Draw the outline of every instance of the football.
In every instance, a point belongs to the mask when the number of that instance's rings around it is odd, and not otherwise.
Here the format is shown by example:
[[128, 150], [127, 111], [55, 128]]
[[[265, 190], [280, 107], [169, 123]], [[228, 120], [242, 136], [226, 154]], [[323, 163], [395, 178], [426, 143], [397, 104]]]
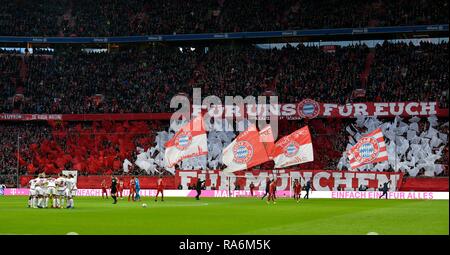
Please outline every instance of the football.
[[143, 208], [146, 208], [147, 206], [146, 202], [145, 204], [144, 202], [142, 205]]

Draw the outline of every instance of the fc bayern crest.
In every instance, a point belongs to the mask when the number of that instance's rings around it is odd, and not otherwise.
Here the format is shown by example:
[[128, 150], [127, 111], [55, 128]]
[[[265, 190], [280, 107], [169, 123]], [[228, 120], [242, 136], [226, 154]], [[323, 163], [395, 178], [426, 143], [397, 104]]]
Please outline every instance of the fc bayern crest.
[[180, 150], [184, 150], [191, 144], [192, 140], [192, 134], [189, 132], [182, 132], [176, 137], [175, 142], [175, 146]]
[[377, 158], [379, 152], [379, 148], [378, 141], [375, 139], [371, 137], [365, 137], [360, 140], [356, 145], [354, 154], [357, 161], [361, 163], [366, 163], [371, 162]]
[[253, 156], [253, 148], [251, 144], [249, 142], [245, 141], [238, 141], [233, 147], [233, 153], [234, 157], [233, 160], [237, 163], [241, 164], [245, 164], [251, 160]]
[[292, 157], [296, 155], [300, 147], [298, 143], [294, 141], [292, 141], [285, 147], [284, 151], [284, 155], [288, 157]]
[[297, 107], [297, 111], [300, 117], [303, 118], [314, 118], [318, 116], [320, 112], [320, 107], [319, 103], [311, 99], [305, 99], [299, 103]]

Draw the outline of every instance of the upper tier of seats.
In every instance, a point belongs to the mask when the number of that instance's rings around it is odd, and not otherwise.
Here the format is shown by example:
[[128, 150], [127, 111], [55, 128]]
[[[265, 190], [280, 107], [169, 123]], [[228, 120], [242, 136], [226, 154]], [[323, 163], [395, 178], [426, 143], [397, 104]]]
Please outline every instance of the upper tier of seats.
[[41, 1], [1, 0], [0, 5], [0, 36], [117, 36], [159, 34], [256, 31], [270, 31], [296, 29], [359, 27], [441, 24], [448, 24], [448, 0], [398, 0], [394, 1], [388, 0], [367, 1], [355, 0], [323, 0], [319, 1], [309, 0], [204, 0], [154, 0], [150, 1], [138, 0], [100, 0], [96, 1], [84, 0], [53, 0]]
[[[197, 87], [202, 89], [202, 96], [215, 95], [223, 99], [227, 95], [257, 96], [269, 90], [275, 92], [282, 103], [294, 103], [306, 98], [327, 102], [342, 103], [362, 101], [438, 101], [441, 108], [448, 108], [448, 43], [435, 44], [423, 43], [419, 46], [402, 43], [395, 44], [385, 43], [372, 49], [362, 46], [337, 47], [334, 52], [328, 52], [322, 48], [300, 46], [268, 50], [257, 49], [253, 46], [212, 46], [207, 53], [200, 48], [193, 51], [186, 49], [181, 52], [178, 48], [161, 46], [144, 49], [133, 49], [107, 53], [85, 53], [80, 51], [58, 50], [51, 55], [42, 55], [0, 54], [0, 112], [7, 113], [15, 112], [26, 113], [108, 113], [171, 112], [169, 103], [172, 97], [179, 93], [192, 94], [192, 88]], [[354, 97], [354, 89], [366, 89], [365, 97]]]

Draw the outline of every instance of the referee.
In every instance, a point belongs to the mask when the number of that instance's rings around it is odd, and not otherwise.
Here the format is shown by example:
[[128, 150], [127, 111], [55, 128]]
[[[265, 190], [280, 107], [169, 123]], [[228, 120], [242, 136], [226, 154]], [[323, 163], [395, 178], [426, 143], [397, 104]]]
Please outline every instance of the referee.
[[117, 191], [117, 179], [113, 176], [112, 175], [111, 191], [111, 196], [114, 200], [113, 204], [116, 204], [117, 203], [117, 199], [116, 195]]
[[308, 180], [305, 187], [306, 193], [304, 197], [304, 199], [307, 198], [305, 199], [309, 199], [309, 193], [311, 188], [311, 184], [310, 180]]
[[199, 178], [197, 179], [196, 188], [197, 193], [196, 198], [196, 200], [199, 200], [199, 196], [200, 198], [203, 183], [207, 182], [204, 179], [203, 181]]
[[389, 185], [391, 182], [391, 180], [388, 180], [390, 181], [384, 183], [382, 189], [383, 193], [382, 194], [379, 198], [380, 200], [384, 195], [386, 199], [388, 199], [388, 195]]

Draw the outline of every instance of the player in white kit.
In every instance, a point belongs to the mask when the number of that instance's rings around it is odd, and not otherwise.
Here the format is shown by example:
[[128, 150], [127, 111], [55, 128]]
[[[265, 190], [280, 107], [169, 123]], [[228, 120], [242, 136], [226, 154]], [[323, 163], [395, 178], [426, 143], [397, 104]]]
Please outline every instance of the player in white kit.
[[35, 188], [36, 188], [36, 182], [37, 182], [36, 178], [34, 178], [29, 181], [29, 188], [30, 193], [28, 203], [28, 207], [35, 208], [37, 208], [37, 196]]
[[[73, 187], [72, 188], [72, 198], [76, 196], [77, 193], [76, 178], [75, 176], [72, 176]], [[73, 207], [73, 202], [72, 205]]]
[[48, 200], [51, 199], [52, 204], [52, 208], [56, 208], [56, 198], [57, 194], [56, 185], [56, 179], [52, 177], [50, 177], [49, 179], [48, 177], [47, 192], [46, 205], [48, 208]]
[[65, 183], [66, 185], [66, 194], [67, 204], [66, 208], [70, 208], [72, 209], [74, 208], [74, 204], [73, 197], [75, 196], [76, 192], [76, 182], [74, 176], [71, 174], [69, 174], [68, 178], [67, 178]]
[[66, 179], [64, 175], [65, 174], [60, 173], [58, 178], [56, 179], [57, 193], [56, 204], [58, 208], [62, 208], [64, 204], [64, 200], [66, 187]]
[[44, 186], [45, 179], [43, 174], [39, 174], [37, 179], [36, 177], [36, 181], [35, 188], [37, 199], [37, 207], [39, 208], [43, 208], [44, 196], [44, 190], [43, 186]]
[[45, 177], [45, 173], [43, 176], [42, 182], [41, 180], [42, 186], [41, 184], [42, 191], [42, 195], [43, 199], [42, 204], [42, 208], [48, 208], [48, 198], [49, 200], [48, 193], [48, 178]]

